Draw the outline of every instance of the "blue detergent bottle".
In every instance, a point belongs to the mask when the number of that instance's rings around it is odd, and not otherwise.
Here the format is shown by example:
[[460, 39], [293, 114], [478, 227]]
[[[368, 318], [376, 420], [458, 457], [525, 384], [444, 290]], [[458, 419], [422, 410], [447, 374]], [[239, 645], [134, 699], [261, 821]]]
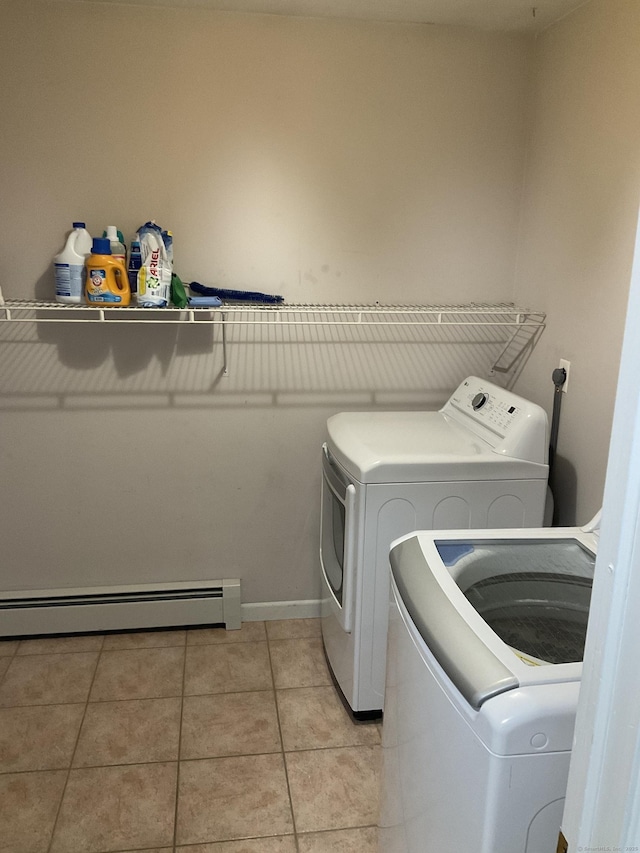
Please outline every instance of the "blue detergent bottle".
[[130, 249], [130, 253], [128, 267], [128, 274], [130, 289], [132, 294], [137, 293], [137, 276], [142, 264], [141, 246], [139, 240], [132, 240]]

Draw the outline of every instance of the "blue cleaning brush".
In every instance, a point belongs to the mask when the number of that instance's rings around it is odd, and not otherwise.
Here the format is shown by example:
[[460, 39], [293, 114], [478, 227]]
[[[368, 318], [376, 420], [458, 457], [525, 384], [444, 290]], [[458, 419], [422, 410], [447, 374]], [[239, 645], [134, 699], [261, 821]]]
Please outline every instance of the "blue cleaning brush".
[[218, 297], [223, 300], [249, 302], [265, 304], [280, 304], [284, 302], [284, 298], [280, 295], [273, 295], [257, 292], [226, 289], [205, 286], [197, 282], [191, 282], [189, 286], [192, 291], [205, 296]]

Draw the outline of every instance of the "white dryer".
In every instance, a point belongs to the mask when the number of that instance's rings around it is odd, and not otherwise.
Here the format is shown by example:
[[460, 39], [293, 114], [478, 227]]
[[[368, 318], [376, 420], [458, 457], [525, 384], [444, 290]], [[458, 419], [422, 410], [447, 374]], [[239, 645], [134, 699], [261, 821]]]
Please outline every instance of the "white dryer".
[[573, 736], [598, 536], [596, 520], [584, 528], [547, 528], [528, 530], [436, 531], [413, 533], [392, 544], [387, 699], [383, 730], [384, 761], [379, 839], [379, 853], [548, 853], [556, 848], [563, 810]]
[[470, 377], [463, 381], [439, 412], [356, 412], [336, 414], [327, 421], [328, 433], [323, 449], [323, 464], [320, 551], [322, 586], [322, 629], [325, 652], [336, 681], [354, 714], [363, 718], [379, 715], [383, 707], [389, 594], [389, 545], [394, 539], [416, 529], [504, 528], [542, 526], [548, 474], [547, 458], [548, 434], [546, 414], [542, 408], [480, 378]]

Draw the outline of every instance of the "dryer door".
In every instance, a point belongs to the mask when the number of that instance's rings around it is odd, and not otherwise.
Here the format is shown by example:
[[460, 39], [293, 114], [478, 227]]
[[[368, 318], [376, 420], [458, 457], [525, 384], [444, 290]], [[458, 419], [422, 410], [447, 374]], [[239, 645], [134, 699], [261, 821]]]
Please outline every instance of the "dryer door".
[[323, 448], [323, 458], [320, 551], [320, 558], [324, 582], [331, 596], [334, 611], [344, 631], [351, 632], [353, 613], [353, 597], [355, 562], [357, 550], [357, 515], [355, 510], [356, 496], [356, 485], [348, 480], [345, 474], [332, 459], [325, 444]]

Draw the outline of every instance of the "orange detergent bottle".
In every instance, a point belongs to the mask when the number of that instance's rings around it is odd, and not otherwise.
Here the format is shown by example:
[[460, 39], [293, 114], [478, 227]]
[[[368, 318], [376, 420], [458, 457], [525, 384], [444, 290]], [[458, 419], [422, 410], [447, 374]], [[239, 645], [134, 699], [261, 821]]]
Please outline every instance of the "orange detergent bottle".
[[127, 272], [124, 264], [120, 259], [112, 256], [109, 238], [94, 238], [91, 252], [86, 261], [87, 275], [85, 289], [86, 302], [91, 305], [99, 305], [107, 307], [127, 307], [130, 303], [131, 295]]

